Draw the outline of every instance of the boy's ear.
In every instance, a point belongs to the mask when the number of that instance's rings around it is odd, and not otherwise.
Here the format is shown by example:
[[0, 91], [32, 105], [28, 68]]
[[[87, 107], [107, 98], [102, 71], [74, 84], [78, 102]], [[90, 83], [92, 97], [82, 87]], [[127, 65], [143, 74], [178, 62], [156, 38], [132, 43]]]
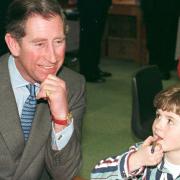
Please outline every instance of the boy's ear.
[[16, 38], [13, 37], [10, 33], [6, 33], [5, 38], [6, 43], [12, 55], [16, 57], [17, 56], [19, 55], [20, 48], [19, 43]]

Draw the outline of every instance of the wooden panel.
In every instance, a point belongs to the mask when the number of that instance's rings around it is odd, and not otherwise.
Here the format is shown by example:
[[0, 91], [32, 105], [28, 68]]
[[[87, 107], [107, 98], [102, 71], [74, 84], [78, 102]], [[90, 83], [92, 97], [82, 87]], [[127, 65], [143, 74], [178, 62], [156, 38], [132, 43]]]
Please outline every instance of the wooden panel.
[[107, 49], [107, 56], [117, 58], [134, 59], [134, 61], [140, 64], [146, 64], [147, 60], [147, 53], [145, 44], [146, 44], [144, 37], [145, 37], [144, 32], [145, 34], [144, 27], [142, 22], [142, 18], [141, 11], [139, 5], [139, 1], [137, 0], [114, 0], [109, 12], [108, 29], [107, 40], [108, 38]]
[[108, 31], [108, 35], [114, 37], [120, 37], [122, 38], [127, 37], [132, 38], [136, 38], [137, 34], [136, 25], [136, 18], [133, 16], [128, 16], [120, 15], [122, 16], [114, 15], [110, 15], [108, 19], [109, 24], [108, 24], [109, 26]]
[[109, 37], [108, 40], [108, 56], [114, 58], [118, 58], [126, 60], [137, 60], [138, 58], [137, 45], [137, 41], [133, 39], [125, 39], [125, 38], [123, 39], [111, 37]]
[[115, 0], [112, 5], [110, 9], [109, 14], [116, 14], [127, 15], [138, 16], [140, 13], [139, 9], [139, 5], [138, 1], [132, 0]]
[[126, 4], [133, 5], [137, 3], [137, 0], [112, 0], [112, 3], [115, 4]]

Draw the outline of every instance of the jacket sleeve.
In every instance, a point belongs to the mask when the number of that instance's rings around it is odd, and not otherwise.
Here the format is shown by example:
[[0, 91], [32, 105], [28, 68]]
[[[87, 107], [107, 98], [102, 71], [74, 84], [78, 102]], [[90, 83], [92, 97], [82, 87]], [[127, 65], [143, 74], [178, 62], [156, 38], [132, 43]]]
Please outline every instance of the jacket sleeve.
[[60, 180], [58, 179], [70, 180], [75, 176], [78, 174], [81, 164], [82, 160], [81, 154], [80, 143], [77, 137], [75, 132], [74, 132], [70, 140], [66, 146], [60, 151], [51, 150], [53, 149], [48, 147], [52, 146], [50, 145], [50, 141], [48, 144], [46, 158], [46, 163], [47, 169], [51, 176], [52, 176], [53, 180]]
[[68, 180], [73, 179], [71, 178], [75, 176], [78, 174], [81, 164], [82, 159], [81, 154], [81, 148], [80, 144], [81, 136], [81, 131], [82, 121], [85, 110], [86, 99], [85, 86], [85, 82], [84, 78], [79, 78], [79, 82], [73, 90], [73, 88], [69, 88], [68, 90], [69, 94], [68, 101], [69, 99], [69, 109], [72, 113], [74, 121], [73, 120], [74, 126], [74, 131], [69, 141], [65, 147], [61, 150], [60, 151], [56, 151], [51, 148], [51, 138], [50, 138], [48, 143], [47, 144], [47, 149], [45, 159], [47, 168], [54, 180], [60, 180], [58, 179]]
[[104, 179], [115, 180], [128, 179], [136, 176], [142, 173], [143, 169], [144, 168], [141, 168], [132, 173], [129, 173], [128, 161], [131, 154], [137, 151], [137, 147], [136, 145], [129, 147], [129, 151], [126, 152], [121, 155], [112, 157], [109, 157], [105, 159], [100, 161], [94, 168], [91, 173], [91, 180], [99, 180], [101, 179], [106, 180]]

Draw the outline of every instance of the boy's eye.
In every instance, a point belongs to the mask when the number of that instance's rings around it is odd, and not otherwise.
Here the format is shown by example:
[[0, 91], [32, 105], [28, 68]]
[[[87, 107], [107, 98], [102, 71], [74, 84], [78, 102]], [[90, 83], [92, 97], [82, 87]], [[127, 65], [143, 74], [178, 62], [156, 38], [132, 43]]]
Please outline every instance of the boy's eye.
[[169, 118], [168, 120], [168, 124], [173, 125], [173, 123], [172, 119]]
[[160, 113], [156, 112], [156, 118], [159, 118], [160, 117]]

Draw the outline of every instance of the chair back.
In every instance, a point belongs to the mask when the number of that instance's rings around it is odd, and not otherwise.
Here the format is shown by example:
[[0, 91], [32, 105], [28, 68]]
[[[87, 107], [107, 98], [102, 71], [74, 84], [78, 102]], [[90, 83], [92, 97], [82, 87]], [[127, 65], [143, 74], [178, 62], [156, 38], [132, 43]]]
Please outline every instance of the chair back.
[[160, 72], [157, 66], [153, 65], [148, 65], [141, 68], [133, 75], [132, 82], [132, 110], [131, 127], [133, 132], [136, 137], [143, 140], [148, 136], [152, 134], [152, 126], [155, 116], [155, 111], [156, 111], [153, 105], [153, 101], [156, 94], [163, 89], [162, 81]]

